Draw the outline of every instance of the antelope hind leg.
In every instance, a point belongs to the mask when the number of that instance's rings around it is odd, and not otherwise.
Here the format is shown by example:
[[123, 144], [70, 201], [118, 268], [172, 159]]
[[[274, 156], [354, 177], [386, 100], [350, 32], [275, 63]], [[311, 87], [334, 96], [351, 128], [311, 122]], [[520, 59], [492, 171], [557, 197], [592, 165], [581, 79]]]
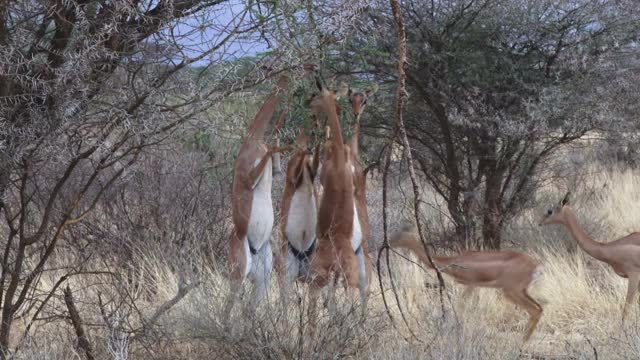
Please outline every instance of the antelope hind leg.
[[282, 265], [278, 272], [280, 272], [278, 277], [279, 281], [280, 289], [281, 302], [282, 306], [285, 311], [288, 307], [289, 288], [294, 281], [296, 281], [301, 269], [301, 265], [297, 258], [287, 249], [286, 256], [287, 257], [283, 256]]
[[533, 299], [529, 296], [526, 290], [515, 290], [510, 291], [506, 290], [504, 292], [507, 298], [517, 305], [522, 306], [528, 313], [530, 317], [527, 324], [525, 335], [523, 341], [526, 343], [529, 339], [533, 333], [539, 321], [543, 311], [542, 307]]
[[523, 307], [529, 314], [529, 319], [523, 340], [526, 343], [529, 339], [533, 333], [540, 320], [540, 316], [542, 316], [542, 307], [534, 300], [530, 297], [526, 290], [509, 290], [505, 289], [504, 294], [508, 300], [515, 304]]
[[631, 274], [628, 278], [628, 289], [625, 303], [623, 309], [622, 316], [622, 320], [623, 324], [630, 307], [634, 301], [637, 291], [638, 293], [638, 289], [640, 278], [640, 274]]
[[251, 256], [246, 238], [242, 239], [238, 239], [234, 232], [230, 244], [230, 254], [229, 258], [230, 270], [230, 291], [225, 302], [222, 322], [225, 326], [229, 326], [229, 319], [234, 306], [238, 300], [240, 291], [244, 280], [251, 269]]
[[535, 330], [543, 312], [542, 306], [529, 295], [525, 289], [524, 291], [524, 295], [529, 305], [528, 311], [530, 315], [530, 318], [527, 329], [527, 332], [524, 339], [525, 342], [529, 340], [530, 337]]
[[254, 310], [260, 304], [267, 294], [267, 290], [269, 285], [269, 281], [273, 265], [273, 256], [270, 241], [267, 241], [258, 252], [256, 255], [252, 256], [253, 266], [253, 273], [255, 281], [254, 298]]
[[360, 294], [361, 305], [362, 309], [362, 319], [366, 318], [366, 314], [368, 297], [368, 283], [369, 279], [367, 277], [368, 273], [367, 272], [366, 256], [364, 254], [364, 249], [361, 247], [359, 251], [356, 254], [358, 262], [358, 286]]
[[325, 271], [321, 273], [313, 272], [317, 275], [313, 278], [309, 287], [308, 315], [308, 319], [309, 337], [314, 338], [316, 333], [317, 327], [317, 301], [322, 289], [327, 283], [327, 272]]

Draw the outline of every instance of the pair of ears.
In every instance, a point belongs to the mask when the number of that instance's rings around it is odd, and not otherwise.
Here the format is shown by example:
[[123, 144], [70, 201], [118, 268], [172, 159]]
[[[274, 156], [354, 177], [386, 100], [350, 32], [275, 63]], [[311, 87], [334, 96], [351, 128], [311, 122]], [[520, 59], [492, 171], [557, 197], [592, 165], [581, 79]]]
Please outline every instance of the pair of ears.
[[[355, 92], [345, 81], [341, 81], [337, 90], [328, 90], [331, 92], [338, 98], [346, 96], [351, 96]], [[374, 84], [371, 88], [368, 89], [363, 92], [367, 97], [377, 92], [379, 88], [378, 84]], [[319, 77], [316, 77], [316, 84], [319, 90], [322, 91], [326, 90]]]
[[[379, 87], [377, 84], [372, 84], [374, 85], [370, 88], [363, 91], [364, 95], [368, 97], [372, 95], [378, 91]], [[340, 84], [343, 85], [347, 87], [347, 91], [346, 95], [350, 97], [355, 91], [349, 86], [347, 85], [344, 82]]]

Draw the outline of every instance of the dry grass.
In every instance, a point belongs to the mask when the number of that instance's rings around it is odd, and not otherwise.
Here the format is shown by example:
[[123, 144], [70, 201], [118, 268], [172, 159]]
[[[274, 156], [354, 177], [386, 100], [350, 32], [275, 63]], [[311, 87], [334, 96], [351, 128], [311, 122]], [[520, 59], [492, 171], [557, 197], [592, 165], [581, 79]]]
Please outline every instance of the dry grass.
[[[403, 321], [391, 290], [388, 275], [384, 276], [385, 292], [393, 317], [391, 322], [383, 304], [377, 277], [373, 279], [367, 320], [360, 319], [358, 297], [338, 289], [327, 294], [327, 308], [323, 308], [317, 338], [309, 339], [305, 313], [306, 288], [294, 285], [289, 298], [290, 307], [285, 312], [281, 307], [275, 277], [268, 298], [253, 314], [248, 301], [235, 307], [229, 327], [221, 323], [223, 304], [229, 285], [222, 270], [210, 268], [199, 274], [200, 284], [160, 319], [157, 327], [144, 339], [133, 339], [130, 334], [108, 332], [102, 327], [91, 327], [89, 332], [99, 358], [124, 359], [153, 358], [182, 359], [271, 359], [294, 358], [433, 359], [594, 359], [637, 359], [640, 355], [640, 310], [635, 306], [626, 325], [621, 325], [620, 318], [626, 283], [603, 264], [592, 259], [576, 248], [564, 230], [557, 227], [538, 227], [537, 223], [547, 204], [561, 198], [566, 188], [548, 186], [537, 195], [535, 207], [526, 211], [511, 223], [504, 236], [512, 242], [511, 247], [528, 252], [544, 264], [544, 276], [531, 288], [531, 294], [543, 304], [544, 315], [529, 344], [522, 345], [521, 339], [527, 319], [525, 312], [504, 300], [496, 291], [483, 288], [466, 301], [460, 301], [461, 288], [447, 279], [443, 316], [438, 290], [424, 284], [436, 284], [435, 276], [392, 254], [392, 270], [400, 301], [407, 323]], [[575, 211], [586, 230], [598, 240], [611, 240], [640, 227], [640, 172], [629, 170], [604, 172], [589, 168], [590, 179], [573, 188]], [[81, 358], [73, 348], [74, 336], [67, 326], [58, 322], [38, 327], [33, 337], [27, 339], [15, 359], [54, 359]], [[139, 288], [127, 290], [138, 298], [136, 312], [149, 315], [161, 304], [174, 296], [181, 281], [162, 256], [148, 255], [143, 270], [152, 273], [158, 284], [152, 299], [144, 299]], [[100, 311], [94, 307], [97, 293], [105, 290], [97, 276], [71, 280], [83, 316], [88, 324], [101, 322]], [[132, 309], [118, 316], [134, 325], [142, 319]], [[372, 210], [373, 229], [377, 229], [380, 222], [376, 210]], [[52, 286], [52, 281], [43, 278], [42, 287]], [[393, 216], [396, 220], [404, 217], [399, 209]], [[50, 310], [62, 311], [54, 300]], [[371, 202], [380, 194], [372, 191]], [[437, 211], [432, 211], [429, 216], [439, 216]]]

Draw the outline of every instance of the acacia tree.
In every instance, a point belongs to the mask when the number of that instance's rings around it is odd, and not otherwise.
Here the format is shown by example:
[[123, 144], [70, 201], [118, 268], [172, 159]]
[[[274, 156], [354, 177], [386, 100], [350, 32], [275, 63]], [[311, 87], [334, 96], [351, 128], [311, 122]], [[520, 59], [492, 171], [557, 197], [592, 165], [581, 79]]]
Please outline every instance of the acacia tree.
[[[452, 2], [431, 2], [409, 1], [403, 4], [408, 36], [407, 85], [410, 94], [405, 121], [414, 156], [424, 178], [445, 201], [458, 241], [467, 246], [500, 248], [503, 225], [526, 205], [538, 183], [546, 161], [555, 150], [593, 130], [621, 129], [634, 122], [631, 109], [638, 102], [628, 87], [636, 87], [633, 79], [638, 69], [619, 59], [621, 53], [627, 58], [638, 55], [638, 12], [631, 2], [585, 0], [575, 2], [467, 0]], [[351, 58], [360, 53], [363, 60], [354, 67], [352, 62], [342, 61], [343, 71], [373, 74], [384, 80], [395, 78], [394, 41], [383, 35], [392, 29], [392, 19], [383, 2], [372, 4], [359, 35], [351, 37], [351, 46], [344, 52]], [[389, 128], [389, 121], [379, 117], [380, 127]]]
[[[277, 53], [265, 58], [253, 59], [247, 67], [227, 62], [230, 57], [243, 55], [236, 39], [260, 35], [257, 31], [278, 16], [278, 9], [273, 6], [244, 5], [224, 0], [73, 0], [38, 2], [18, 0], [0, 2], [0, 215], [3, 221], [0, 227], [0, 308], [0, 354], [8, 357], [13, 321], [16, 317], [24, 317], [50, 299], [51, 294], [40, 299], [33, 294], [40, 280], [56, 257], [56, 249], [65, 242], [66, 230], [81, 223], [98, 205], [101, 198], [151, 146], [156, 146], [172, 136], [184, 122], [202, 118], [211, 107], [232, 92], [256, 85], [283, 69]], [[72, 274], [80, 272], [87, 259], [80, 258], [55, 287]], [[193, 64], [207, 64], [197, 72], [190, 69]]]

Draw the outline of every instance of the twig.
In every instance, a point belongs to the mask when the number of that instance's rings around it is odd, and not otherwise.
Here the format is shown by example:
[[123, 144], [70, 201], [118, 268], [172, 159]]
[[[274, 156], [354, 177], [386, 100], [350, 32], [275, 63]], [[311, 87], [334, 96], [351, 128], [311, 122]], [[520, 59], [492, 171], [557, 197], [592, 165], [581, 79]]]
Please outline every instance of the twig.
[[595, 360], [598, 360], [598, 353], [596, 348], [592, 343], [590, 339], [586, 336], [585, 337], [585, 338], [587, 342], [592, 349], [594, 354]]
[[191, 290], [198, 286], [198, 282], [194, 282], [185, 286], [180, 285], [176, 294], [173, 298], [160, 305], [153, 315], [145, 323], [143, 327], [143, 333], [146, 333], [158, 320], [158, 319], [168, 311], [187, 295]]
[[[420, 341], [420, 340], [415, 334], [409, 324], [402, 308], [400, 300], [398, 296], [397, 292], [391, 271], [389, 259], [389, 251], [391, 248], [385, 244], [379, 251], [378, 256], [377, 262], [378, 270], [378, 277], [384, 304], [385, 308], [393, 326], [397, 331], [397, 328], [387, 302], [382, 281], [381, 273], [381, 269], [380, 262], [382, 251], [386, 249], [386, 256], [387, 270], [389, 274], [392, 291], [395, 297], [397, 306], [401, 315], [401, 317], [407, 328], [412, 337], [417, 340]], [[405, 341], [409, 342], [409, 339], [408, 339], [402, 335]]]
[[[383, 190], [382, 194], [383, 200], [383, 206], [382, 210], [383, 214], [383, 229], [384, 241], [383, 246], [379, 251], [377, 263], [378, 267], [379, 283], [385, 307], [393, 325], [395, 327], [392, 315], [387, 303], [380, 270], [380, 262], [382, 251], [386, 248], [386, 260], [387, 270], [389, 274], [390, 282], [394, 296], [396, 300], [396, 304], [400, 313], [402, 319], [413, 338], [419, 340], [411, 328], [407, 320], [401, 305], [397, 292], [390, 265], [389, 256], [389, 252], [390, 246], [388, 238], [388, 213], [387, 215], [388, 203], [388, 176], [391, 158], [392, 146], [393, 141], [392, 138], [389, 142], [388, 148], [385, 154], [383, 174]], [[408, 339], [404, 339], [408, 342]]]
[[68, 284], [64, 291], [64, 300], [70, 316], [71, 321], [75, 331], [78, 338], [78, 347], [83, 350], [88, 360], [94, 360], [93, 350], [84, 330], [82, 323], [82, 320], [74, 303], [72, 293], [70, 288]]

